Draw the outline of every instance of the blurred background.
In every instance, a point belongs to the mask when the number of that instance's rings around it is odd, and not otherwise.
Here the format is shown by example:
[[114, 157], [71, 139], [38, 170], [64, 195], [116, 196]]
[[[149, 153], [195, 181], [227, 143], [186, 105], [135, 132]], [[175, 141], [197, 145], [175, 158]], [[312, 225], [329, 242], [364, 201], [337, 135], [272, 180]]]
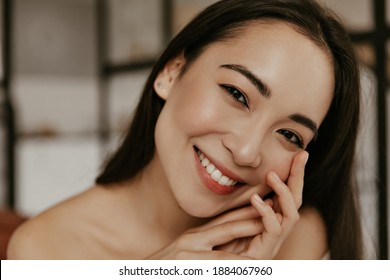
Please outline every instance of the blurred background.
[[[0, 155], [0, 210], [0, 259], [10, 231], [24, 219], [33, 216], [56, 203], [84, 190], [91, 186], [105, 156], [116, 147], [121, 133], [128, 123], [142, 87], [151, 66], [170, 38], [200, 10], [216, 0], [0, 0], [0, 27], [2, 56], [0, 60]], [[320, 2], [334, 10], [346, 25], [355, 43], [362, 65], [363, 105], [362, 120], [362, 130], [359, 140], [357, 171], [367, 254], [368, 259], [388, 259], [389, 245], [389, 182], [387, 175], [389, 168], [388, 155], [389, 139], [386, 131], [390, 131], [387, 112], [390, 108], [388, 81], [390, 77], [389, 53], [390, 49], [390, 0], [324, 0]]]

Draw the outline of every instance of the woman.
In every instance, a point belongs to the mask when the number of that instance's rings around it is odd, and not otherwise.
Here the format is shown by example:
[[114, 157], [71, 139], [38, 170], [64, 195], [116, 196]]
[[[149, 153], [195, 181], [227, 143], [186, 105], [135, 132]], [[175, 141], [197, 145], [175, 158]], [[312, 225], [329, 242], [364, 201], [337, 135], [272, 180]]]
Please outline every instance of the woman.
[[52, 208], [24, 224], [13, 236], [8, 251], [10, 258], [103, 259], [319, 259], [328, 256], [333, 259], [358, 259], [362, 257], [360, 228], [352, 176], [359, 111], [359, 72], [352, 46], [344, 29], [331, 14], [312, 1], [223, 0], [204, 10], [173, 39], [156, 63], [147, 81], [133, 120], [122, 145], [107, 163], [91, 189]]

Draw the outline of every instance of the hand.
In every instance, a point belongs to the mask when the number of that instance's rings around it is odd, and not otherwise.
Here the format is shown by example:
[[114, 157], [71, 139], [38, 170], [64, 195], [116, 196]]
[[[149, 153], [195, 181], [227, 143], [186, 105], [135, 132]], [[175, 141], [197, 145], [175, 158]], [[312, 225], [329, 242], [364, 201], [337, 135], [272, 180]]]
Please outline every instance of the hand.
[[[263, 201], [256, 195], [251, 197], [251, 201], [253, 208], [257, 210], [262, 219], [258, 222], [263, 224], [264, 231], [261, 234], [233, 241], [218, 247], [218, 249], [252, 258], [261, 259], [265, 258], [269, 259], [274, 257], [282, 244], [292, 230], [299, 218], [298, 210], [302, 202], [302, 195], [304, 180], [304, 170], [308, 155], [306, 151], [296, 155], [291, 166], [289, 177], [287, 181], [287, 185], [283, 183], [275, 173], [271, 171], [267, 176], [267, 181], [276, 194], [273, 198]], [[249, 216], [241, 217], [235, 213], [227, 215], [222, 219], [213, 223], [221, 223], [234, 220], [251, 218]], [[260, 218], [252, 218], [260, 220]]]
[[304, 167], [306, 162], [307, 152], [302, 152], [294, 158], [286, 186], [272, 170], [267, 175], [267, 182], [277, 195], [271, 200], [264, 201], [256, 194], [251, 197], [251, 206], [231, 211], [202, 226], [186, 231], [173, 242], [148, 258], [149, 259], [271, 259], [275, 256], [284, 240], [288, 235], [299, 218], [298, 210], [301, 204], [302, 198]]
[[[220, 259], [250, 259], [231, 252], [212, 250], [217, 246], [238, 239], [258, 234], [262, 231], [262, 226], [260, 226], [256, 220], [252, 219], [242, 220], [240, 219], [236, 221], [227, 221], [224, 223], [208, 223], [202, 226], [188, 230], [180, 236], [173, 242], [164, 248], [147, 258], [148, 259]], [[243, 218], [246, 211], [249, 218], [250, 217], [258, 216], [257, 212], [246, 207], [243, 209], [237, 210], [240, 217]]]
[[[293, 160], [289, 176], [287, 180], [287, 185], [290, 190], [296, 205], [296, 208], [299, 209], [302, 204], [302, 195], [304, 183], [305, 166], [307, 162], [308, 158], [308, 152], [301, 152], [296, 155]], [[281, 212], [278, 201], [275, 196], [272, 200], [273, 202], [273, 208], [277, 214]]]

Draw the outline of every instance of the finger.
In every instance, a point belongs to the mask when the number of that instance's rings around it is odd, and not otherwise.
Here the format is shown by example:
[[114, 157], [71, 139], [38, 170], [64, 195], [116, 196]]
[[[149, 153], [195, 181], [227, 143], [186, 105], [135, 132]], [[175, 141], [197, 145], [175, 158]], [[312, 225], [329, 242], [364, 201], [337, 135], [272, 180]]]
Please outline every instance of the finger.
[[229, 222], [237, 221], [242, 220], [246, 220], [253, 219], [259, 217], [259, 214], [257, 210], [251, 205], [250, 206], [242, 207], [242, 208], [230, 211], [220, 216], [201, 226], [196, 228], [195, 231], [203, 231], [207, 229], [211, 228], [217, 225]]
[[290, 190], [281, 180], [275, 172], [272, 171], [267, 174], [267, 181], [269, 185], [274, 191], [276, 194], [276, 198], [280, 207], [282, 216], [282, 225], [283, 227], [294, 224], [299, 218], [298, 210], [296, 206], [295, 200]]
[[280, 225], [282, 223], [282, 219], [283, 219], [282, 215], [280, 213], [276, 213], [276, 216], [279, 223]]
[[254, 236], [260, 233], [265, 229], [261, 220], [262, 219], [251, 219], [247, 220], [232, 221], [226, 222], [207, 229], [205, 231], [196, 233], [198, 246], [200, 246], [205, 250], [209, 250], [214, 247], [220, 245], [225, 244], [236, 239]]
[[278, 235], [281, 233], [281, 227], [276, 214], [273, 210], [272, 207], [262, 200], [259, 195], [255, 194], [251, 196], [251, 202], [254, 207], [259, 213], [262, 221], [263, 227], [264, 228], [263, 233], [267, 232], [271, 234]]
[[272, 208], [275, 206], [274, 201], [271, 199], [269, 198], [263, 201], [270, 206]]
[[252, 257], [258, 259], [268, 258], [275, 255], [281, 243], [280, 236], [282, 231], [280, 223], [278, 219], [280, 214], [274, 212], [272, 208], [262, 200], [259, 196], [253, 195], [251, 198], [252, 205], [258, 210], [261, 216], [262, 222], [264, 226], [264, 231], [258, 235], [252, 240], [251, 245], [248, 249], [246, 253], [247, 256]]
[[273, 208], [274, 212], [279, 213], [281, 213], [281, 209], [279, 204], [277, 195], [274, 195], [272, 198], [272, 204], [269, 205]]
[[294, 158], [291, 166], [290, 173], [289, 177], [288, 178], [287, 184], [292, 193], [297, 208], [299, 209], [302, 203], [302, 195], [304, 183], [304, 180], [305, 166], [307, 162], [309, 154], [305, 151], [302, 152], [297, 154]]
[[[290, 173], [287, 181], [287, 185], [291, 192], [295, 202], [296, 208], [300, 208], [302, 201], [302, 195], [304, 183], [304, 175], [305, 165], [307, 161], [308, 157], [308, 153], [306, 151], [302, 151], [295, 156], [291, 165], [290, 169]], [[275, 212], [282, 212], [277, 198], [273, 197], [273, 204], [274, 202], [273, 208]]]

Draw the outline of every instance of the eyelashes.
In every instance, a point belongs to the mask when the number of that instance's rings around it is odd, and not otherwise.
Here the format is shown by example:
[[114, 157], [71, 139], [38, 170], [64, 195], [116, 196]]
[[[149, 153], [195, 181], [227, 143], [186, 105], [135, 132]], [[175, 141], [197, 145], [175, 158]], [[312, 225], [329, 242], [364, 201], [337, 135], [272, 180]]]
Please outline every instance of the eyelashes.
[[304, 141], [303, 140], [298, 134], [293, 132], [289, 130], [283, 129], [279, 129], [277, 132], [282, 135], [285, 139], [296, 146], [301, 149], [304, 149], [305, 147]]
[[[236, 87], [232, 85], [226, 84], [220, 84], [219, 86], [236, 102], [237, 102], [241, 105], [246, 106], [244, 107], [249, 108], [249, 102], [248, 98], [245, 93]], [[289, 143], [294, 145], [300, 149], [304, 149], [305, 145], [303, 140], [302, 138], [299, 134], [287, 129], [280, 129], [276, 132], [283, 136], [285, 140]]]
[[240, 103], [246, 107], [249, 108], [249, 104], [247, 96], [240, 90], [235, 87], [231, 85], [223, 84], [218, 85], [227, 93], [233, 98], [233, 100]]

